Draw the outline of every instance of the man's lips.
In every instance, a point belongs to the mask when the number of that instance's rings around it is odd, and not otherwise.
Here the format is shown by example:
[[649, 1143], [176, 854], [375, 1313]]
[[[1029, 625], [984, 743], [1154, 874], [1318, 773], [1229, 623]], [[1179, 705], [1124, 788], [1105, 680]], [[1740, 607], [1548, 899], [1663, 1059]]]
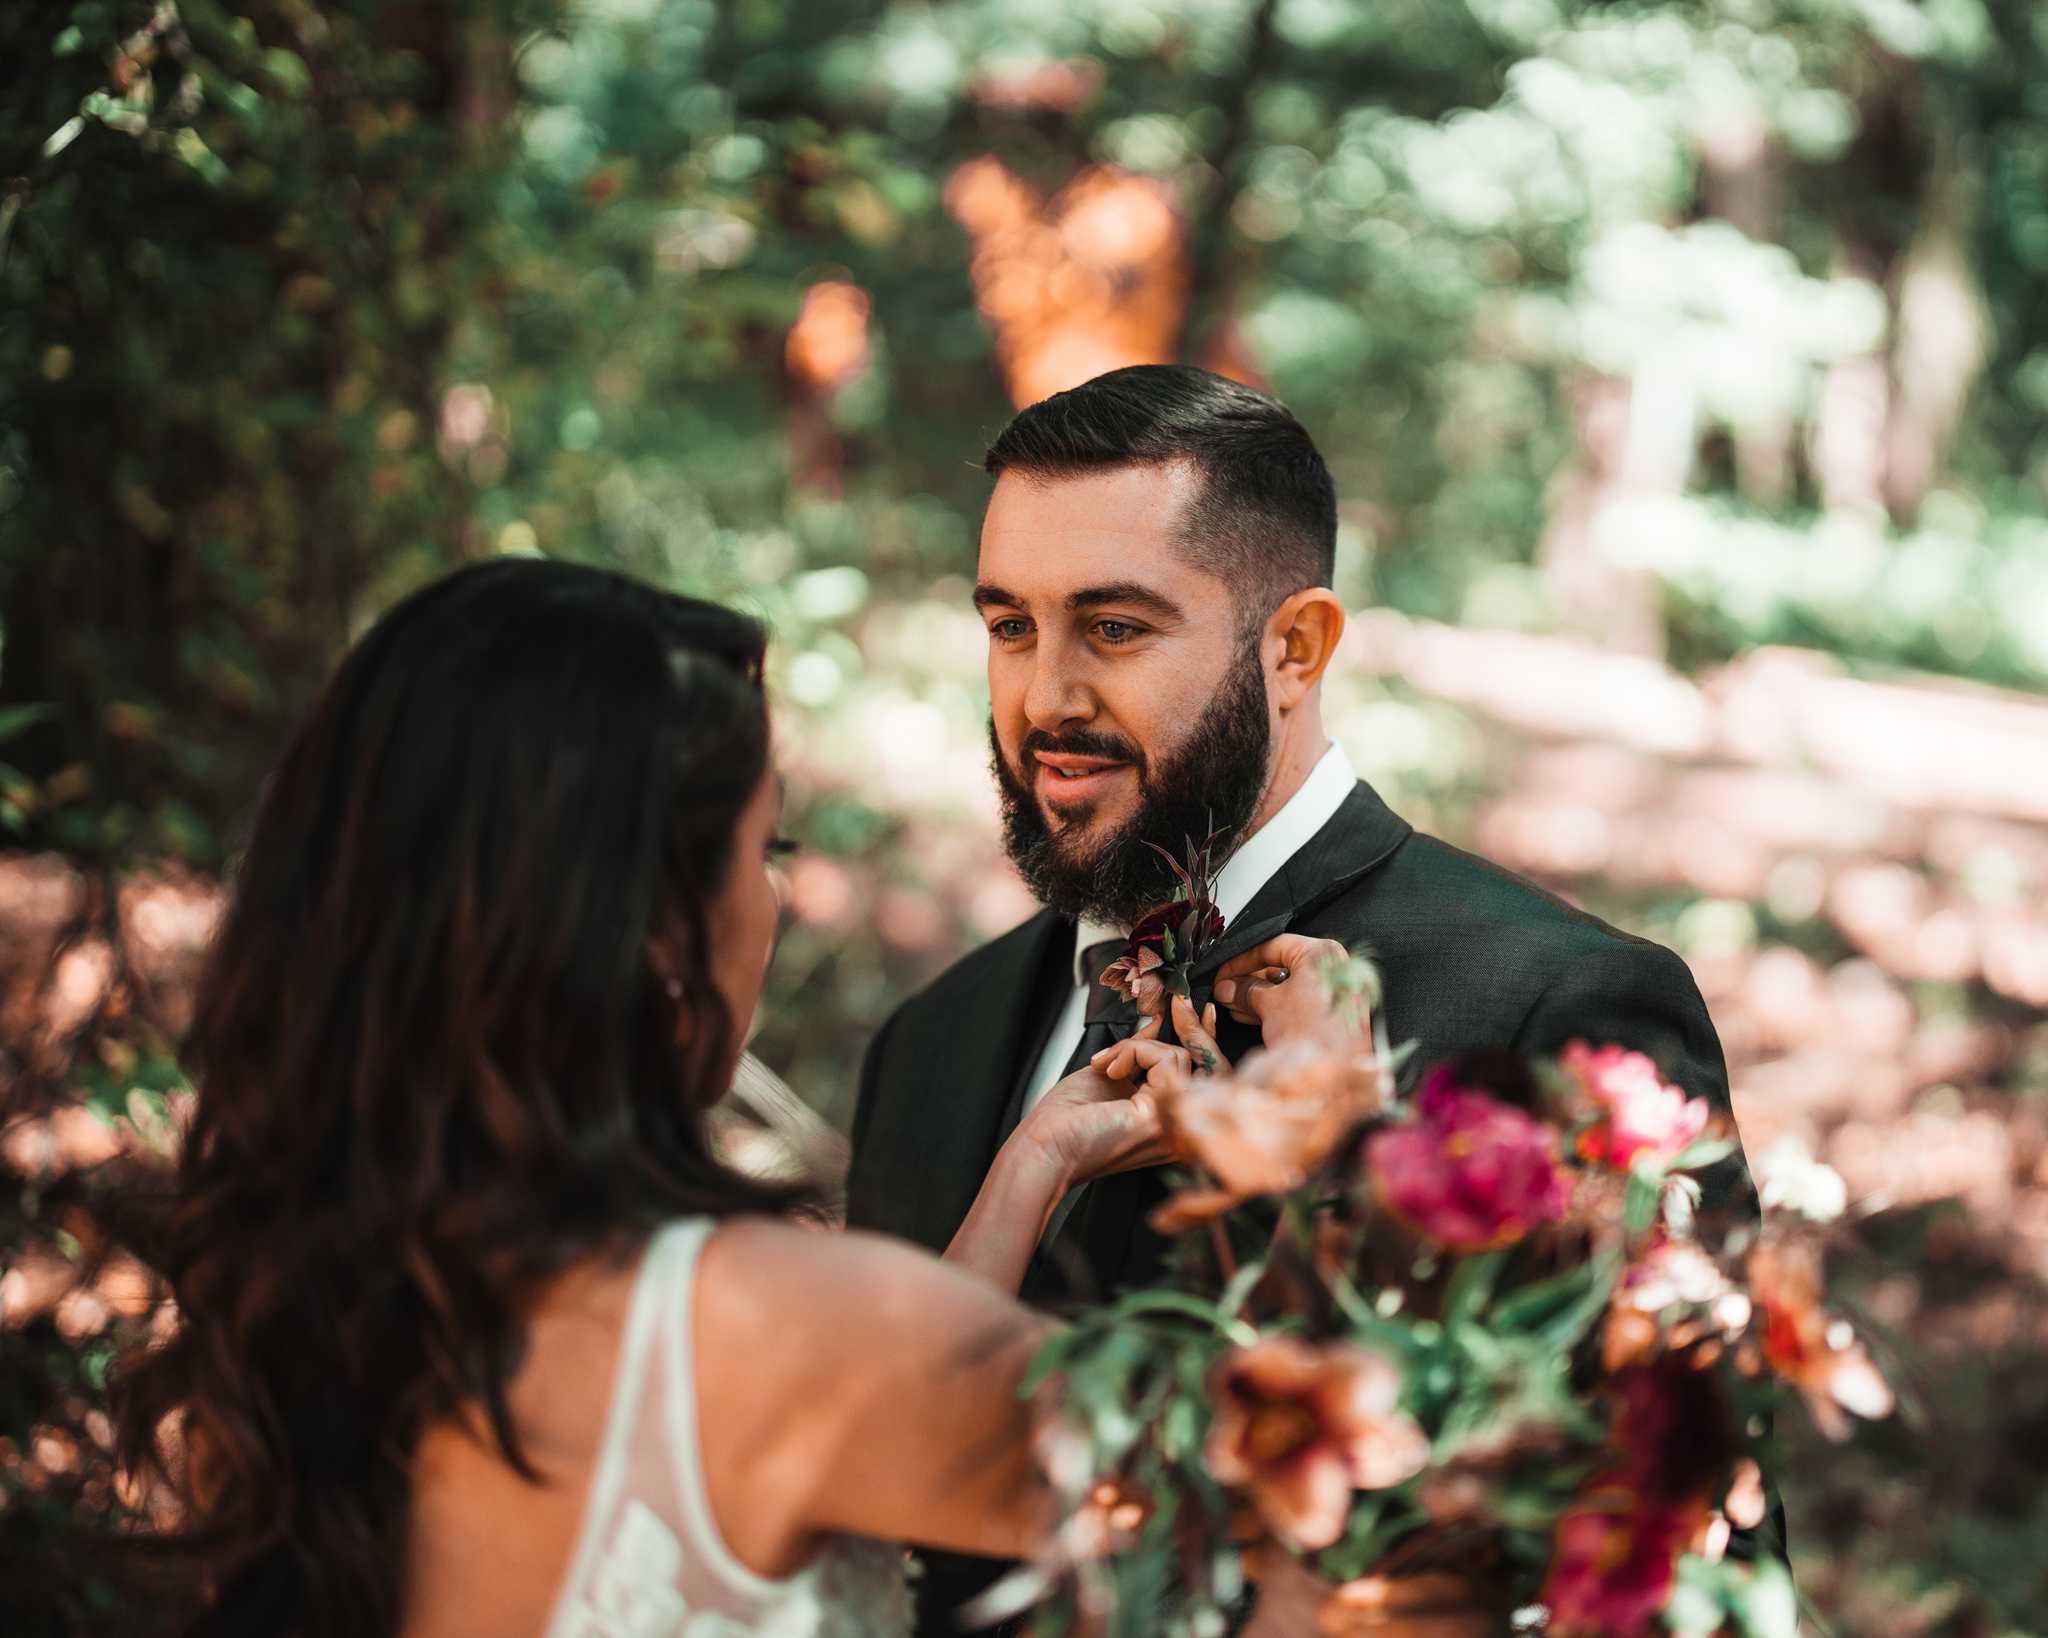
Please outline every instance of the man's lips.
[[1130, 768], [1130, 764], [1103, 758], [1062, 753], [1038, 753], [1034, 755], [1036, 789], [1043, 799], [1053, 802], [1075, 802], [1095, 799], [1111, 788]]

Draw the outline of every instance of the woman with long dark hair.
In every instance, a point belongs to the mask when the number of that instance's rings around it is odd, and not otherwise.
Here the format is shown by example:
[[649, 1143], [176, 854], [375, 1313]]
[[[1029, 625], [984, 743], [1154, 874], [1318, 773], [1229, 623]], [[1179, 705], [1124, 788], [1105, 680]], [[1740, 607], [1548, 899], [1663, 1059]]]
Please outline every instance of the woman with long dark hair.
[[729, 1085], [774, 941], [777, 807], [758, 627], [732, 612], [583, 567], [509, 559], [459, 571], [391, 610], [343, 662], [266, 789], [202, 985], [187, 1054], [199, 1094], [164, 1243], [179, 1328], [125, 1379], [124, 1460], [177, 1499], [177, 1540], [199, 1559], [204, 1633], [652, 1638], [888, 1631], [898, 1619], [898, 1557], [848, 1536], [1015, 1555], [1047, 1522], [1016, 1386], [1041, 1326], [1003, 1292], [1066, 1187], [1157, 1156], [1154, 1110], [1084, 1073], [1058, 1089], [1008, 1143], [948, 1265], [882, 1239], [801, 1227], [807, 1195], [730, 1171], [706, 1142], [705, 1113]]

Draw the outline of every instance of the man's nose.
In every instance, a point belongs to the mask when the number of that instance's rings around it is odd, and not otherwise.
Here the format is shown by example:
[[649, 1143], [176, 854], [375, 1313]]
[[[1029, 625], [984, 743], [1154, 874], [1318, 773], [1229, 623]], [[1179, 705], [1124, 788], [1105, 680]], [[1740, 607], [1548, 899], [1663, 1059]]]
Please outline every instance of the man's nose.
[[1063, 651], [1045, 646], [1039, 650], [1024, 701], [1026, 715], [1033, 727], [1055, 734], [1064, 724], [1088, 720], [1094, 713], [1094, 699], [1082, 676]]

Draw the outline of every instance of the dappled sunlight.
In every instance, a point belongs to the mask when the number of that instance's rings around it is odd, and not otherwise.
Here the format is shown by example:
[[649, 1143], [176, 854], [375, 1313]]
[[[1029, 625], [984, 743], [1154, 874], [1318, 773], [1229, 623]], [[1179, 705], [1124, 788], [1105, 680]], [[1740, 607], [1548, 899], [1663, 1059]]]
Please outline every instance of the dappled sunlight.
[[[1867, 1310], [1897, 1337], [1914, 1415], [1815, 1459], [1795, 1446], [1793, 1535], [1804, 1587], [1841, 1631], [1924, 1638], [2018, 1631], [2039, 1603], [2040, 1484], [2027, 1459], [2048, 1397], [2048, 772], [2048, 133], [2023, 92], [2048, 82], [2048, 34], [2021, 4], [1524, 0], [1058, 5], [704, 6], [616, 0], [549, 11], [392, 7], [393, 39], [287, 0], [254, 0], [245, 32], [67, 2], [24, 36], [54, 92], [16, 111], [22, 175], [0, 199], [20, 436], [0, 426], [0, 514], [25, 546], [6, 578], [0, 852], [0, 1161], [24, 1205], [0, 1252], [0, 1333], [21, 1359], [102, 1370], [116, 1340], [173, 1323], [143, 1269], [92, 1229], [97, 1191], [166, 1161], [192, 1111], [175, 1048], [262, 776], [341, 646], [393, 600], [453, 564], [498, 552], [570, 556], [741, 605], [767, 623], [776, 759], [787, 788], [784, 924], [753, 1051], [829, 1126], [848, 1127], [861, 1051], [900, 999], [1037, 908], [1002, 854], [987, 749], [986, 633], [970, 605], [985, 444], [1012, 409], [1129, 363], [1192, 359], [1273, 389], [1314, 433], [1340, 497], [1336, 589], [1353, 616], [1323, 692], [1330, 733], [1402, 815], [1684, 955], [1721, 1032], [1749, 1158], [1793, 1142], [1841, 1172], [1864, 1244], [1842, 1253]], [[103, 1442], [80, 1397], [0, 1419], [0, 1509], [93, 1475]], [[773, 1120], [734, 1100], [719, 1141], [758, 1170], [794, 1164]]]

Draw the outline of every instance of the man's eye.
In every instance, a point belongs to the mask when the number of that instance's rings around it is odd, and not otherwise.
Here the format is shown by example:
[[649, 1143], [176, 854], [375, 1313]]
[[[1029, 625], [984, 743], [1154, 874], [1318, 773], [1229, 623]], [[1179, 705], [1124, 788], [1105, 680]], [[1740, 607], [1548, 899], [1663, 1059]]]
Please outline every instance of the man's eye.
[[1105, 620], [1097, 623], [1095, 630], [1103, 640], [1114, 645], [1128, 642], [1140, 634], [1139, 628], [1131, 624], [1115, 620]]
[[1003, 642], [1021, 641], [1028, 631], [1028, 622], [1018, 618], [995, 621], [989, 628], [992, 636]]
[[765, 851], [769, 860], [775, 862], [784, 861], [799, 853], [799, 845], [794, 839], [784, 836], [778, 835], [773, 837], [767, 842]]

